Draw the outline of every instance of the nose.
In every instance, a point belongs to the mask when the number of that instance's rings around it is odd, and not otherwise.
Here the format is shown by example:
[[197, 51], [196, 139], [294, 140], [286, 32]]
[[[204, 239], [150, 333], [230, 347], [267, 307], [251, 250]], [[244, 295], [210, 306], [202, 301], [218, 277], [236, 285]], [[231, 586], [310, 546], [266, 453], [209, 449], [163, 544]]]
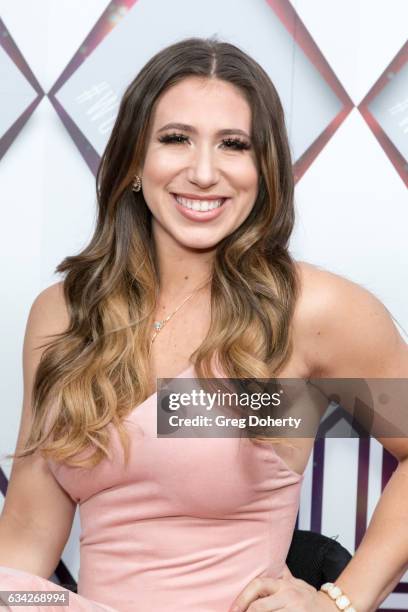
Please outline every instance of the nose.
[[187, 173], [189, 181], [203, 188], [208, 187], [218, 182], [219, 173], [215, 157], [210, 147], [210, 146], [203, 145], [203, 146], [197, 148], [192, 154], [192, 158]]

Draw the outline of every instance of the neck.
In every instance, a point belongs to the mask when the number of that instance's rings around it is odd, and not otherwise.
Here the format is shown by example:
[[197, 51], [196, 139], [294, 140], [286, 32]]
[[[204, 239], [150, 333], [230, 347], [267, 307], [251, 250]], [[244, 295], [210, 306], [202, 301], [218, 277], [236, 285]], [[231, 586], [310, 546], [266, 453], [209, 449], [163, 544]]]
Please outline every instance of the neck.
[[211, 276], [215, 249], [195, 249], [182, 246], [172, 240], [168, 240], [165, 245], [162, 241], [156, 241], [155, 245], [159, 274], [160, 296], [161, 302], [165, 302], [172, 303], [185, 297], [196, 290], [210, 280]]

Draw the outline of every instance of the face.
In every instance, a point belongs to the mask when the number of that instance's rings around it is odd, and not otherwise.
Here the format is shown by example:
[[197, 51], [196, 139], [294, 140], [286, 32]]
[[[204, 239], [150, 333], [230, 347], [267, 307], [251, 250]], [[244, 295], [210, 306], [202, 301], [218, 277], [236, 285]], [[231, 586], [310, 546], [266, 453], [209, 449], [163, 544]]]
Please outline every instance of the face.
[[[152, 214], [153, 234], [156, 240], [171, 238], [181, 246], [196, 249], [211, 248], [241, 225], [249, 214], [256, 200], [259, 178], [251, 137], [251, 108], [239, 90], [229, 83], [223, 81], [188, 77], [165, 92], [158, 101], [152, 120], [144, 163], [139, 173], [142, 177], [142, 189], [145, 200]], [[176, 123], [181, 125], [172, 127], [167, 125]]]

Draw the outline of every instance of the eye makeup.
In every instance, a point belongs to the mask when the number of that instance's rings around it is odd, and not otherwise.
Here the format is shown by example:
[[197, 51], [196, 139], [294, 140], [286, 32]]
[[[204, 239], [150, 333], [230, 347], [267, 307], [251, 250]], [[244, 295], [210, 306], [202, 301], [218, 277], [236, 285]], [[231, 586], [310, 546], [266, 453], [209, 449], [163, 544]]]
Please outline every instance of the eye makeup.
[[[225, 138], [222, 142], [224, 147], [227, 149], [239, 151], [245, 150], [249, 150], [251, 146], [248, 142], [239, 138]], [[178, 133], [169, 133], [171, 134], [166, 134], [158, 138], [159, 142], [166, 144], [181, 144], [185, 143], [188, 139], [188, 137], [182, 134]]]

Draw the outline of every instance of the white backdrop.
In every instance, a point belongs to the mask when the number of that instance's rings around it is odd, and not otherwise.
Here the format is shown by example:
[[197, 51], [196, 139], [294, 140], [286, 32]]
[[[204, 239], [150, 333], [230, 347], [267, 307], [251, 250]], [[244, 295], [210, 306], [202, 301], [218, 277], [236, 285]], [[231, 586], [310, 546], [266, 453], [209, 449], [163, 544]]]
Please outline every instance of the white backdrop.
[[[294, 0], [290, 2], [352, 103], [350, 112], [308, 163], [296, 185], [297, 222], [291, 245], [293, 255], [356, 281], [379, 297], [404, 329], [408, 330], [408, 310], [406, 229], [408, 225], [407, 182], [365, 120], [358, 107], [406, 43], [407, 0]], [[42, 289], [59, 280], [52, 272], [61, 259], [82, 247], [92, 233], [95, 209], [94, 176], [46, 94], [0, 158], [2, 220], [0, 232], [2, 372], [0, 390], [3, 402], [0, 435], [0, 453], [13, 452], [19, 424], [22, 395], [21, 351], [26, 320], [32, 301]], [[215, 34], [245, 48], [272, 74], [276, 68], [261, 32], [266, 20], [280, 31], [273, 9], [266, 0], [219, 0], [215, 3], [194, 1], [194, 12], [206, 10], [206, 19], [191, 21], [186, 10], [181, 12], [182, 1], [146, 0], [116, 2], [128, 6], [130, 12], [116, 15], [118, 28], [134, 19], [140, 54], [131, 62], [129, 55], [121, 55], [119, 65], [124, 82], [130, 79], [153, 52], [176, 40], [192, 35]], [[110, 2], [105, 0], [0, 0], [0, 17], [44, 92], [48, 93]], [[338, 538], [350, 551], [354, 552], [358, 495], [358, 440], [328, 440], [321, 475], [321, 521], [313, 517], [313, 457], [306, 471], [298, 526], [307, 530], [320, 524], [321, 533]], [[281, 91], [287, 113], [293, 152], [302, 153], [308, 137], [299, 124], [305, 111], [300, 86], [308, 87], [312, 97], [319, 88], [297, 79], [292, 90]], [[368, 521], [381, 491], [382, 447], [373, 439], [366, 468], [368, 477], [366, 496]], [[73, 576], [77, 578], [79, 522], [77, 518], [62, 559]], [[386, 609], [408, 610], [408, 576], [382, 606]], [[102, 44], [77, 71], [97, 70], [97, 53], [104, 53]], [[408, 132], [407, 109], [398, 117], [406, 153]], [[332, 483], [338, 487], [343, 482], [348, 503], [340, 509]], [[323, 107], [318, 107], [313, 116], [316, 131], [323, 116]], [[253, 28], [241, 17], [244, 10], [254, 18]], [[0, 464], [6, 477], [11, 473], [8, 461]], [[103, 43], [114, 41], [115, 27]], [[299, 53], [297, 66], [302, 65], [303, 56]], [[162, 4], [161, 13], [151, 9]]]

